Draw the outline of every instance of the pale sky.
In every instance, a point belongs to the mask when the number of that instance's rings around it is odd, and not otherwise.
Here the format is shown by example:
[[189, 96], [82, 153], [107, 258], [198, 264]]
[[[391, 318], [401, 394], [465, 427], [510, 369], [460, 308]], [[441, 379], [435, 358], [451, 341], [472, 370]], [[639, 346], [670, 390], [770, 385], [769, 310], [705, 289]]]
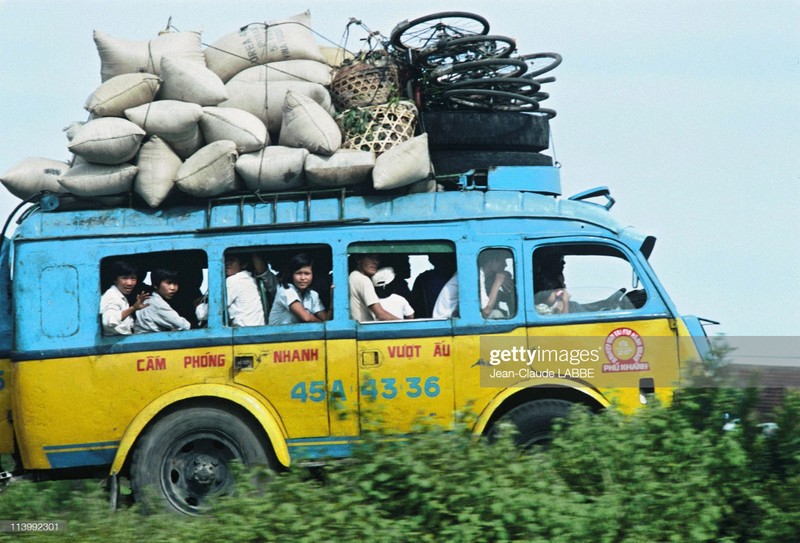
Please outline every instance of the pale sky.
[[[679, 311], [722, 322], [708, 332], [733, 336], [800, 336], [800, 220], [796, 211], [800, 198], [800, 1], [760, 0], [506, 0], [501, 2], [420, 0], [389, 1], [175, 1], [0, 0], [0, 174], [28, 156], [70, 160], [63, 127], [88, 118], [82, 105], [101, 82], [99, 58], [91, 35], [94, 29], [131, 41], [151, 39], [171, 21], [178, 30], [200, 30], [205, 46], [246, 24], [287, 17], [309, 8], [319, 44], [340, 43], [350, 16], [360, 19], [369, 27], [388, 35], [397, 22], [442, 10], [477, 12], [491, 22], [490, 33], [515, 37], [520, 54], [555, 50], [565, 58], [553, 74], [558, 80], [547, 86], [552, 98], [545, 104], [558, 112], [551, 129], [565, 196], [606, 184], [617, 202], [611, 213], [621, 222], [658, 237], [651, 263]], [[18, 201], [0, 186], [0, 211], [4, 218]], [[347, 48], [358, 49], [359, 32], [353, 31]]]

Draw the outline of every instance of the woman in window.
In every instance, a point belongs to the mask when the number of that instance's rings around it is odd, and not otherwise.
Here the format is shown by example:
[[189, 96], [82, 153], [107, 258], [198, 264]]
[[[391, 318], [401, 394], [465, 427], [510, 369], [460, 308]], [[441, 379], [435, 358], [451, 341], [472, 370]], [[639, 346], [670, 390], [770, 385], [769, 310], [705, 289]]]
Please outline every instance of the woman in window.
[[310, 287], [313, 281], [313, 262], [308, 255], [302, 253], [294, 256], [290, 261], [282, 277], [281, 284], [278, 288], [272, 308], [269, 315], [269, 325], [307, 322], [317, 322], [330, 320], [333, 311], [322, 306], [318, 293]]

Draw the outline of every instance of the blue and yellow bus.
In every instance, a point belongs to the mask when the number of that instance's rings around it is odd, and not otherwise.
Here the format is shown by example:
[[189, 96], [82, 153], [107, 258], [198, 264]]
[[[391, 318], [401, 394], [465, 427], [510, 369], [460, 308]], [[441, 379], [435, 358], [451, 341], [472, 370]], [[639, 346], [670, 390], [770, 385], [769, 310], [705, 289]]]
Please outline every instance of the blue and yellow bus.
[[[549, 165], [494, 168], [482, 177], [463, 177], [461, 190], [389, 196], [347, 194], [343, 191], [218, 199], [205, 205], [158, 209], [60, 209], [52, 194], [27, 211], [12, 237], [3, 241], [1, 277], [0, 372], [0, 452], [14, 455], [14, 474], [26, 473], [40, 479], [79, 476], [128, 477], [137, 500], [151, 488], [167, 508], [191, 514], [201, 512], [209, 497], [229, 489], [229, 462], [263, 463], [277, 469], [349, 455], [369, 416], [389, 432], [406, 435], [421, 421], [448, 427], [459, 412], [470, 411], [473, 433], [484, 436], [502, 419], [515, 424], [523, 447], [548, 439], [551, 422], [577, 403], [598, 410], [615, 403], [630, 411], [654, 395], [667, 400], [679, 380], [682, 363], [703, 356], [704, 338], [698, 319], [680, 315], [647, 262], [655, 240], [615, 221], [609, 210], [613, 201], [605, 188], [561, 198], [558, 169]], [[183, 329], [113, 335], [104, 328], [100, 312], [101, 298], [113, 280], [112, 264], [122, 258], [135, 265], [140, 286], [152, 283], [156, 270], [169, 267], [180, 276], [180, 292], [169, 302], [191, 325]], [[269, 325], [275, 289], [293, 256], [304, 253], [313, 261], [313, 287], [330, 319]], [[391, 320], [359, 319], [353, 307], [352, 277], [368, 257], [381, 269], [385, 284], [394, 277], [413, 312]], [[262, 261], [263, 284], [263, 324], [234, 326], [225, 263], [233, 255], [246, 262]], [[195, 312], [201, 297], [208, 315]]]

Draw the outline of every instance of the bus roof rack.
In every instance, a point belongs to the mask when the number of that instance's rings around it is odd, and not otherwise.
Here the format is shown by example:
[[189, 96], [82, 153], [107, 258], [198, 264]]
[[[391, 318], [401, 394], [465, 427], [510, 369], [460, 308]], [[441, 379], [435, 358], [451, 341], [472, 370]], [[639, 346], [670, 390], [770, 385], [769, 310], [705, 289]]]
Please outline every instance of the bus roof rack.
[[554, 166], [499, 166], [486, 170], [471, 170], [459, 176], [459, 183], [463, 190], [479, 190], [531, 192], [551, 196], [558, 196], [562, 195], [559, 168]]

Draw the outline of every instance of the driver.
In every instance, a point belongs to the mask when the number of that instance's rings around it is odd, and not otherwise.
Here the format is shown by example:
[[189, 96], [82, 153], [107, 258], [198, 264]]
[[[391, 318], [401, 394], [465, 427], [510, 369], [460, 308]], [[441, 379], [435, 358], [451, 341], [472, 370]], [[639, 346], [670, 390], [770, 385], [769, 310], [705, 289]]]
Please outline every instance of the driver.
[[546, 249], [540, 249], [536, 255], [534, 265], [534, 299], [537, 311], [542, 314], [563, 314], [581, 310], [579, 304], [570, 301], [570, 295], [566, 288], [563, 271], [565, 264], [563, 254]]

